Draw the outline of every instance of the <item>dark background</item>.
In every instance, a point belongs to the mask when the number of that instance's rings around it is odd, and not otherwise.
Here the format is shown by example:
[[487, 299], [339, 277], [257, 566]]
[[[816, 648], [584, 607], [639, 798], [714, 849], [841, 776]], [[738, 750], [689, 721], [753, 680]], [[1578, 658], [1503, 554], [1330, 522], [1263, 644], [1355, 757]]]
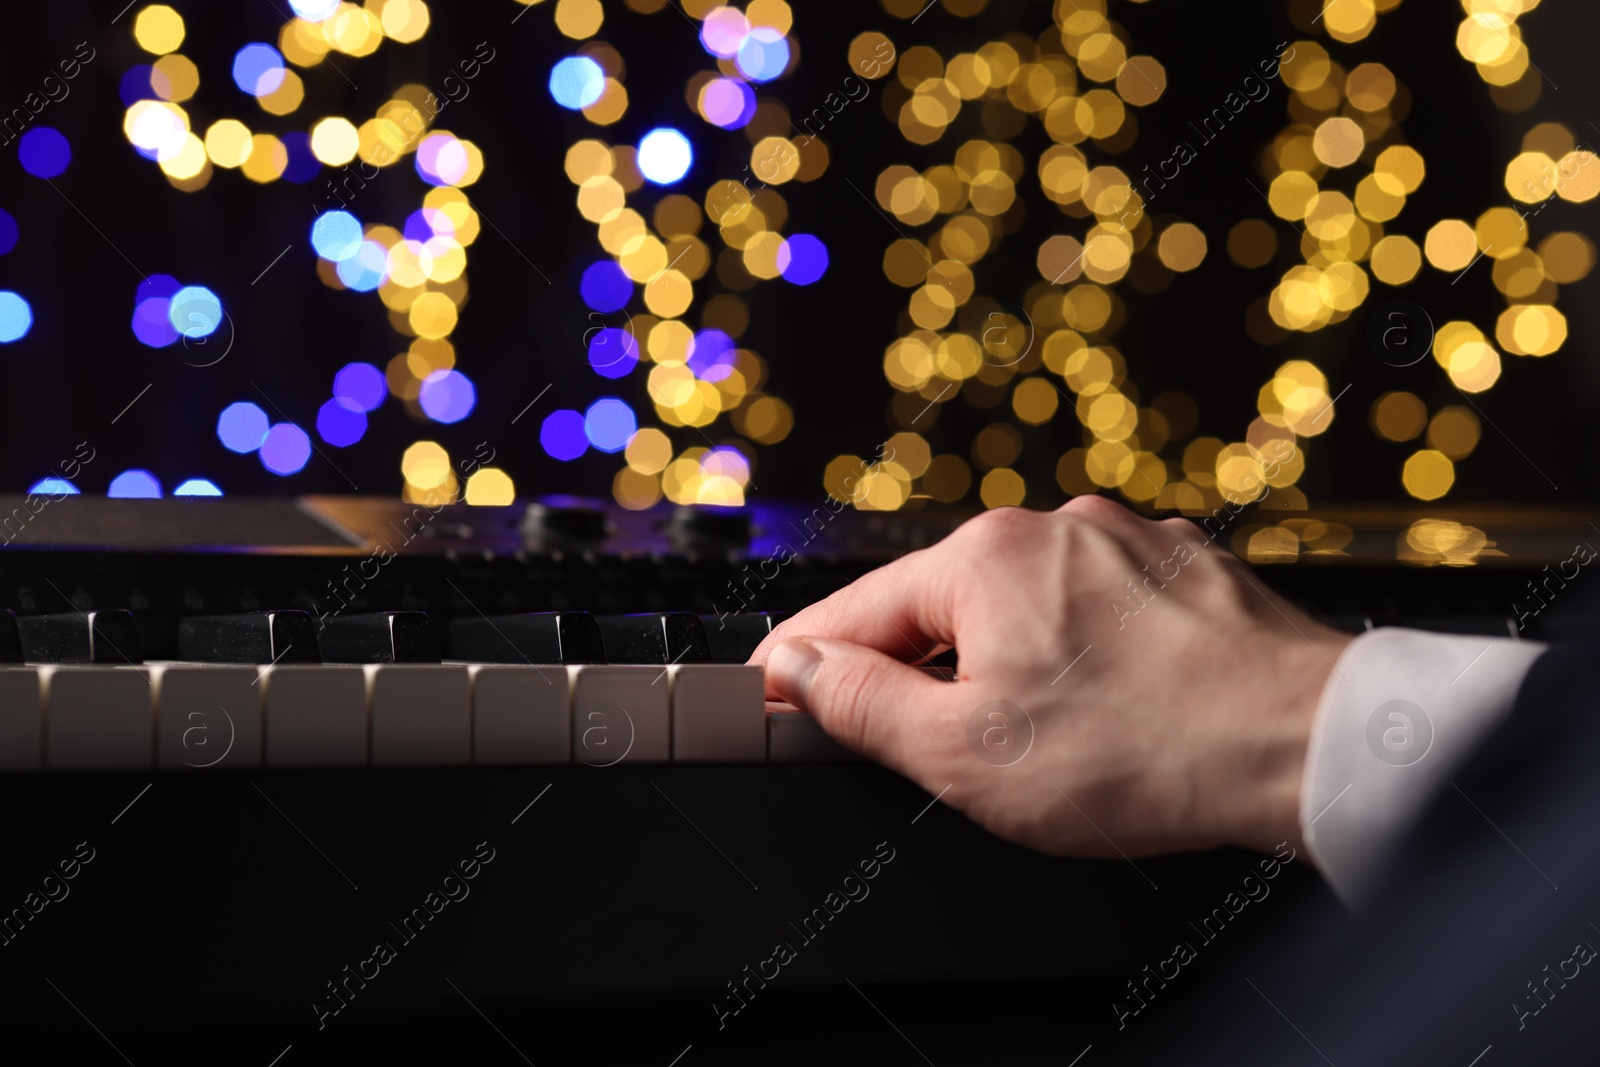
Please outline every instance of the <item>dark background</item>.
[[[552, 64], [579, 46], [553, 29], [553, 2], [528, 10], [507, 2], [432, 3], [430, 32], [416, 45], [386, 41], [373, 57], [334, 57], [360, 88], [355, 90], [325, 63], [303, 71], [307, 101], [289, 117], [266, 116], [228, 76], [234, 51], [249, 41], [275, 42], [286, 13], [269, 0], [222, 5], [172, 0], [189, 27], [181, 52], [200, 64], [201, 90], [185, 104], [198, 130], [227, 115], [281, 136], [335, 113], [359, 123], [406, 81], [433, 85], [485, 40], [498, 54], [438, 123], [482, 148], [486, 172], [468, 194], [491, 222], [468, 250], [470, 295], [452, 342], [480, 397], [472, 416], [453, 426], [414, 423], [392, 397], [372, 417], [368, 436], [348, 450], [324, 445], [311, 429], [338, 367], [358, 358], [382, 366], [403, 347], [376, 295], [332, 291], [316, 280], [308, 231], [324, 182], [258, 184], [221, 170], [201, 193], [179, 192], [125, 141], [117, 82], [130, 65], [153, 60], [131, 38], [134, 9], [110, 25], [124, 2], [8, 5], [0, 18], [0, 109], [9, 111], [85, 39], [99, 54], [38, 119], [69, 137], [75, 158], [54, 189], [20, 169], [15, 143], [0, 149], [0, 205], [19, 219], [21, 240], [0, 262], [0, 286], [24, 293], [36, 316], [29, 336], [0, 350], [0, 413], [8, 430], [0, 457], [0, 487], [20, 491], [90, 440], [100, 453], [80, 484], [97, 493], [122, 469], [148, 467], [170, 488], [185, 477], [209, 477], [230, 493], [399, 492], [399, 454], [416, 439], [436, 439], [458, 457], [490, 438], [522, 495], [565, 491], [607, 497], [620, 454], [558, 464], [538, 448], [539, 416], [621, 394], [653, 425], [642, 367], [618, 383], [594, 375], [574, 341], [578, 272], [602, 252], [561, 168], [567, 146], [587, 135], [626, 144], [661, 122], [689, 132], [698, 155], [686, 183], [628, 198], [645, 215], [658, 196], [681, 190], [701, 201], [711, 181], [740, 175], [750, 153], [742, 131], [718, 131], [689, 112], [682, 86], [713, 63], [680, 10], [641, 15], [609, 0], [600, 35], [626, 58], [630, 108], [620, 124], [600, 128], [552, 103], [544, 85]], [[1370, 402], [1391, 388], [1414, 391], [1433, 409], [1461, 398], [1433, 359], [1403, 370], [1380, 363], [1365, 343], [1366, 316], [1388, 298], [1422, 304], [1435, 324], [1466, 317], [1490, 335], [1503, 303], [1482, 263], [1459, 282], [1425, 265], [1417, 282], [1398, 290], [1379, 285], [1346, 323], [1264, 348], [1244, 331], [1245, 312], [1296, 258], [1297, 237], [1278, 219], [1279, 259], [1259, 271], [1234, 267], [1224, 250], [1228, 228], [1241, 217], [1273, 218], [1258, 194], [1257, 154], [1287, 120], [1285, 86], [1274, 81], [1270, 97], [1246, 110], [1151, 206], [1158, 222], [1179, 216], [1202, 227], [1211, 245], [1204, 265], [1153, 297], [1117, 285], [1131, 315], [1117, 338], [1143, 403], [1168, 388], [1189, 392], [1200, 406], [1199, 434], [1241, 440], [1260, 387], [1286, 358], [1311, 358], [1343, 396], [1332, 430], [1307, 442], [1308, 472], [1299, 484], [1311, 501], [1404, 500], [1398, 467], [1416, 446], [1379, 441], [1366, 423]], [[1410, 0], [1353, 46], [1296, 29], [1284, 4], [1230, 5], [1112, 2], [1110, 16], [1131, 31], [1134, 54], [1154, 54], [1168, 69], [1169, 89], [1155, 106], [1136, 110], [1140, 137], [1114, 160], [1131, 174], [1165, 157], [1187, 128], [1285, 40], [1319, 39], [1346, 68], [1371, 59], [1387, 64], [1411, 92], [1404, 139], [1424, 152], [1429, 178], [1386, 231], [1421, 238], [1431, 222], [1508, 203], [1501, 174], [1532, 124], [1560, 120], [1585, 144], [1600, 142], [1594, 7], [1549, 1], [1519, 20], [1534, 61], [1550, 78], [1532, 110], [1505, 115], [1453, 44], [1461, 6]], [[881, 361], [908, 296], [883, 278], [881, 254], [897, 234], [860, 195], [891, 162], [927, 167], [982, 130], [975, 105], [933, 146], [907, 144], [882, 109], [888, 78], [826, 128], [831, 164], [820, 180], [779, 187], [791, 209], [785, 232], [814, 232], [830, 244], [830, 273], [809, 289], [770, 281], [744, 293], [753, 317], [742, 342], [769, 361], [768, 391], [793, 405], [797, 428], [782, 444], [758, 449], [755, 496], [813, 496], [834, 454], [869, 455], [890, 430]], [[1600, 384], [1591, 354], [1600, 274], [1560, 291], [1572, 337], [1544, 360], [1504, 355], [1501, 382], [1473, 399], [1489, 420], [1447, 501], [1589, 501], [1600, 487], [1588, 416]], [[975, 18], [958, 18], [937, 5], [911, 24], [870, 3], [795, 5], [800, 64], [762, 90], [804, 113], [849, 74], [845, 47], [863, 29], [883, 30], [901, 50], [926, 43], [946, 57], [1017, 30], [1035, 36], [1051, 24], [1049, 3], [994, 0]], [[128, 329], [138, 275], [128, 263], [216, 290], [238, 329], [230, 356], [206, 370], [185, 365], [183, 347], [144, 348]], [[1047, 136], [1031, 118], [1018, 143], [1029, 159], [1009, 237], [975, 266], [979, 293], [1016, 298], [1039, 279], [1033, 255], [1048, 235], [1084, 230], [1041, 196], [1034, 167]], [[280, 479], [217, 442], [216, 415], [235, 400], [252, 400], [306, 428], [321, 450], [298, 475]], [[1029, 505], [1059, 503], [1054, 463], [1082, 434], [1066, 409], [1044, 428], [1022, 427]], [[374, 179], [355, 204], [362, 221], [401, 225], [426, 190], [407, 159]], [[927, 433], [938, 451], [965, 453], [973, 434], [1003, 414], [954, 402]], [[1554, 200], [1533, 224], [1533, 241], [1559, 229], [1595, 231], [1595, 207]], [[716, 287], [713, 271], [697, 283], [691, 323]], [[706, 431], [717, 442], [733, 438], [724, 415]], [[554, 384], [528, 417], [509, 423], [549, 382]], [[154, 387], [114, 426], [109, 422], [150, 382]], [[255, 286], [250, 282], [288, 244], [291, 250]], [[701, 233], [715, 255], [723, 245], [710, 226]], [[702, 443], [681, 429], [675, 447]]]

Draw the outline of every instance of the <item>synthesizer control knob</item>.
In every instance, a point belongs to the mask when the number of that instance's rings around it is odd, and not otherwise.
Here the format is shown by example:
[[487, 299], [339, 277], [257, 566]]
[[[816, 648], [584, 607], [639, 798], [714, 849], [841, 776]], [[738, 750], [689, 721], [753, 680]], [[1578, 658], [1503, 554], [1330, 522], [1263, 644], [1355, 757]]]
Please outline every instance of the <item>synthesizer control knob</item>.
[[702, 506], [680, 506], [675, 508], [667, 525], [668, 532], [675, 541], [686, 544], [735, 548], [742, 548], [749, 544], [752, 534], [751, 512], [747, 508]]
[[521, 534], [530, 539], [552, 541], [595, 542], [604, 540], [606, 533], [605, 512], [591, 502], [568, 499], [554, 499], [549, 501], [531, 503], [526, 507], [521, 524]]

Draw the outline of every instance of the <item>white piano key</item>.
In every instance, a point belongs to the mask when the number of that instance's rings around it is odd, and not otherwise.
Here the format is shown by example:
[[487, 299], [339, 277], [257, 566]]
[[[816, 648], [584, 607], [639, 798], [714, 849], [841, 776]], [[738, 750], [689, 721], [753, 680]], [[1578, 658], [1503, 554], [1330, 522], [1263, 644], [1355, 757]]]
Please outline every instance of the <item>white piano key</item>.
[[0, 771], [36, 771], [41, 769], [43, 758], [44, 714], [38, 670], [33, 667], [16, 666], [0, 668]]
[[572, 717], [569, 676], [566, 666], [494, 665], [475, 664], [468, 667], [472, 689], [473, 764], [478, 765], [536, 764], [565, 764], [573, 762]]
[[102, 666], [40, 666], [39, 673], [45, 711], [45, 768], [55, 770], [151, 768], [154, 754], [154, 704], [149, 669]]
[[155, 690], [157, 742], [157, 765], [164, 769], [242, 768], [262, 766], [263, 745], [262, 684], [256, 681], [260, 670], [255, 666], [178, 663], [158, 663], [147, 666]]
[[384, 664], [364, 666], [370, 704], [371, 742], [371, 761], [374, 766], [468, 766], [472, 759], [472, 734], [469, 678], [465, 665]]
[[268, 767], [357, 766], [367, 765], [369, 736], [366, 682], [361, 666], [296, 665], [263, 667], [257, 687], [263, 687], [265, 762]]
[[767, 749], [763, 672], [761, 667], [680, 663], [669, 668], [671, 687], [672, 758], [674, 762], [766, 762]]
[[768, 745], [768, 761], [772, 763], [819, 763], [856, 762], [863, 758], [833, 740], [811, 716], [785, 705], [767, 704], [766, 722]]
[[574, 762], [601, 767], [622, 763], [667, 762], [670, 758], [669, 682], [665, 666], [567, 666], [572, 688], [572, 748]]

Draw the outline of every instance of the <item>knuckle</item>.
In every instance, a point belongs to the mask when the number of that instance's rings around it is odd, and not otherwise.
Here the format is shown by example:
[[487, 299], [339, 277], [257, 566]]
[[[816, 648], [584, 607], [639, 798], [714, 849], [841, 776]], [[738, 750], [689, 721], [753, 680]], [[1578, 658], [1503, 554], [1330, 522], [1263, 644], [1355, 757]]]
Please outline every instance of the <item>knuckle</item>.
[[978, 547], [995, 547], [1014, 544], [1019, 541], [1032, 538], [1037, 532], [1037, 515], [1023, 508], [1007, 506], [989, 510], [969, 520], [959, 529], [966, 540], [975, 542]]

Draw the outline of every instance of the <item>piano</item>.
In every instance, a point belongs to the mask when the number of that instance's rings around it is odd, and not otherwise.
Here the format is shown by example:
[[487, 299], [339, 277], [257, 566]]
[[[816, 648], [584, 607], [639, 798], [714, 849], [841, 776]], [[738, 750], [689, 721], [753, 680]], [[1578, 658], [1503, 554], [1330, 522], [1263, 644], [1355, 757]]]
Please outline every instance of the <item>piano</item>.
[[[764, 704], [761, 672], [743, 663], [771, 626], [879, 564], [944, 536], [968, 515], [933, 509], [874, 515], [786, 504], [635, 512], [567, 498], [500, 507], [430, 506], [373, 498], [130, 500], [69, 497], [33, 513], [11, 498], [0, 561], [0, 791], [8, 825], [6, 874], [0, 880], [0, 989], [13, 1033], [70, 1047], [165, 1050], [177, 1034], [284, 1065], [394, 1043], [414, 1052], [459, 1026], [483, 1057], [546, 1056], [559, 1044], [660, 1064], [755, 1056], [821, 1013], [854, 1019], [817, 1031], [909, 1055], [895, 1022], [969, 1041], [944, 1023], [970, 1006], [1009, 1021], [1016, 1040], [1115, 1048], [1113, 999], [1217, 907], [1260, 858], [1234, 850], [1127, 862], [1045, 858], [995, 839], [916, 786], [835, 746], [804, 714]], [[1549, 579], [1589, 527], [1578, 513], [1346, 511], [1316, 517], [1246, 512], [1222, 536], [1271, 586], [1338, 626], [1396, 625], [1547, 640], [1576, 625]], [[1272, 903], [1321, 887], [1289, 860]], [[993, 1048], [931, 1050], [936, 1062], [982, 1062]], [[1269, 909], [1265, 904], [1213, 936], [1224, 945]], [[957, 651], [929, 669], [956, 683]], [[621, 1016], [643, 1022], [624, 1036], [611, 1028]]]

